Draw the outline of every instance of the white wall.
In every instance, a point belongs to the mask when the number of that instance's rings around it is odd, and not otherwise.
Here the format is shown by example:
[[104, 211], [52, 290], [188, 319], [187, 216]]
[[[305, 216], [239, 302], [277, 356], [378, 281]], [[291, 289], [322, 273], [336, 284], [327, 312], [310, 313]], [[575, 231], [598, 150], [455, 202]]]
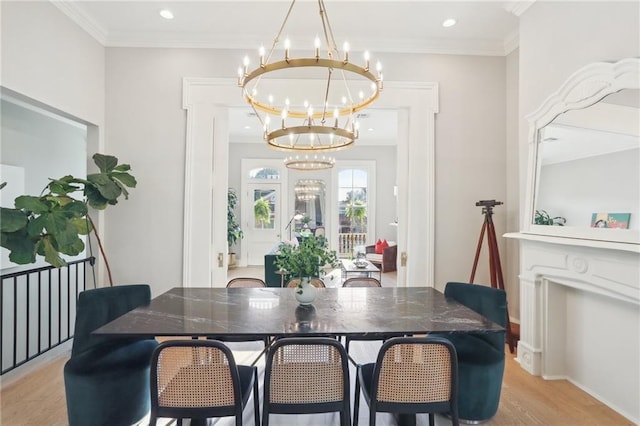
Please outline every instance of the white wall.
[[[83, 30], [65, 16], [49, 2], [0, 2], [1, 14], [1, 85], [4, 93], [16, 94], [18, 98], [46, 110], [53, 111], [88, 125], [87, 136], [87, 145], [80, 154], [85, 154], [88, 168], [96, 168], [90, 157], [96, 152], [101, 152], [105, 97], [104, 85], [105, 49]], [[102, 215], [96, 213], [91, 216], [102, 234], [106, 229], [100, 219]], [[26, 168], [24, 179], [40, 181], [41, 177]], [[74, 159], [69, 158], [69, 170], [57, 177], [74, 172], [72, 164]], [[37, 151], [42, 158], [51, 158], [44, 148]], [[65, 170], [64, 159], [57, 162]], [[99, 276], [100, 283], [106, 282]]]
[[[182, 77], [233, 77], [244, 52], [188, 49], [107, 48], [105, 58], [98, 44], [51, 6], [43, 3], [3, 3], [3, 76], [14, 90], [24, 93], [100, 124], [101, 108], [104, 99], [106, 128], [104, 152], [115, 155], [132, 166], [139, 183], [129, 200], [105, 212], [107, 230], [104, 237], [116, 283], [150, 282], [155, 295], [181, 282], [183, 216], [185, 113], [182, 107]], [[498, 57], [439, 55], [406, 55], [389, 53], [381, 57], [389, 80], [435, 82], [439, 84], [440, 112], [436, 118], [436, 261], [435, 268], [436, 286], [442, 289], [447, 281], [468, 279], [483, 218], [475, 202], [481, 199], [505, 200], [505, 59]], [[494, 218], [499, 236], [505, 231], [506, 212], [498, 207]], [[476, 281], [487, 282], [487, 261], [483, 254]], [[413, 262], [420, 262], [420, 253], [409, 253]], [[503, 264], [510, 260], [501, 245]], [[11, 41], [7, 50], [4, 43], [8, 37]]]
[[83, 30], [71, 21], [49, 2], [8, 2], [2, 1], [0, 5], [2, 9], [1, 24], [2, 48], [1, 85], [14, 91], [99, 126], [104, 123], [104, 69], [105, 65], [104, 48]]
[[[114, 272], [120, 282], [150, 282], [156, 294], [180, 283], [181, 271], [178, 260], [182, 255], [185, 113], [181, 108], [182, 77], [233, 77], [242, 52], [189, 49], [160, 49], [108, 48], [107, 53], [107, 146], [112, 153], [131, 163], [139, 184], [128, 202], [106, 212], [107, 221], [119, 224], [106, 235], [107, 244], [119, 248], [112, 261]], [[440, 112], [436, 119], [436, 285], [442, 289], [447, 281], [468, 279], [483, 218], [474, 202], [488, 198], [505, 199], [505, 119], [504, 58], [467, 57], [440, 55], [407, 56], [391, 54], [383, 58], [387, 74], [402, 80], [438, 82], [440, 86]], [[495, 219], [498, 233], [504, 233], [504, 212], [498, 211]], [[485, 269], [488, 262], [484, 259], [476, 280], [487, 282]], [[380, 170], [377, 183], [394, 181], [392, 176], [381, 180]], [[420, 261], [420, 253], [413, 253], [415, 261]]]
[[[520, 17], [520, 138], [520, 204], [524, 204], [527, 157], [527, 128], [524, 116], [532, 112], [574, 72], [592, 62], [607, 61], [616, 61], [626, 57], [637, 57], [640, 53], [640, 4], [635, 2], [543, 2], [538, 1]], [[617, 374], [626, 374], [638, 378], [638, 362], [629, 364], [622, 355], [612, 362], [611, 357], [618, 351], [610, 351], [607, 345], [603, 345], [600, 336], [608, 334], [611, 330], [602, 322], [585, 322], [575, 321], [571, 333], [571, 348], [567, 348], [567, 354], [574, 357], [567, 359], [568, 364], [578, 363], [580, 367], [572, 368], [569, 379], [628, 413], [638, 413], [637, 401], [627, 401], [618, 396], [625, 393], [637, 395], [637, 389], [620, 390], [617, 383], [607, 383], [602, 388], [602, 381], [585, 372], [575, 348], [581, 347], [593, 352], [589, 359], [598, 358], [606, 353], [606, 368], [614, 368]], [[636, 353], [640, 340], [637, 331], [640, 314], [635, 306], [632, 314], [621, 317], [619, 303], [602, 298], [596, 305], [580, 294], [567, 301], [567, 309], [595, 318], [619, 318], [616, 331]], [[600, 369], [605, 367], [602, 363], [592, 363], [589, 369]]]

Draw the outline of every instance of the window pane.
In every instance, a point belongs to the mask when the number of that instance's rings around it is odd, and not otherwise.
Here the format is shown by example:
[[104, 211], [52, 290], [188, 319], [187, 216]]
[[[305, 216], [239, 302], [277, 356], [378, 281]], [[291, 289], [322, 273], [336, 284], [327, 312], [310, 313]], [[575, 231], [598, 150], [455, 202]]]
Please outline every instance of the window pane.
[[270, 168], [264, 167], [260, 167], [262, 168], [258, 168], [250, 170], [249, 174], [249, 178], [254, 179], [275, 180], [280, 179], [280, 175], [278, 170]]
[[275, 218], [276, 195], [276, 191], [272, 189], [256, 189], [254, 192], [254, 224], [255, 228], [264, 229], [274, 229], [275, 223], [274, 216]]
[[338, 204], [339, 210], [339, 233], [344, 234], [363, 233], [367, 233], [367, 189], [368, 175], [367, 171], [358, 169], [347, 169], [339, 172]]

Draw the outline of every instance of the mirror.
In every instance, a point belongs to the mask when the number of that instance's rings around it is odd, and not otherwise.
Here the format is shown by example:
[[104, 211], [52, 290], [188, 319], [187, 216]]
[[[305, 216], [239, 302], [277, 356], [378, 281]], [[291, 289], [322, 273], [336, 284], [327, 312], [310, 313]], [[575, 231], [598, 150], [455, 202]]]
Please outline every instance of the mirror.
[[531, 116], [530, 149], [529, 185], [526, 232], [575, 238], [638, 243], [640, 234], [640, 91], [637, 86], [640, 79], [640, 61], [634, 57], [614, 64], [604, 63], [593, 64], [576, 73]]
[[319, 179], [304, 179], [297, 181], [294, 188], [295, 194], [295, 212], [302, 216], [295, 224], [295, 230], [298, 232], [310, 232], [316, 235], [325, 235], [325, 201], [326, 189], [324, 181]]

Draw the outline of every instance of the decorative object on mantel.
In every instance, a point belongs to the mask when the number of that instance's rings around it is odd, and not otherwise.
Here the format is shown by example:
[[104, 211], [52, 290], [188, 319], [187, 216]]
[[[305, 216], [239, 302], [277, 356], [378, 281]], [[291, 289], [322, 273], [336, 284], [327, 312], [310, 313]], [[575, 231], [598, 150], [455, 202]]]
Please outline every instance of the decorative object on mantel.
[[552, 217], [544, 210], [535, 210], [534, 223], [537, 225], [550, 225], [563, 226], [566, 222], [565, 218], [560, 216]]
[[276, 258], [275, 263], [279, 269], [287, 271], [294, 277], [299, 277], [300, 281], [296, 289], [296, 299], [302, 304], [311, 304], [315, 298], [316, 289], [310, 283], [311, 277], [319, 277], [322, 270], [327, 266], [334, 268], [339, 266], [337, 254], [334, 250], [330, 250], [326, 238], [322, 236], [317, 236], [310, 235], [303, 238], [297, 246], [284, 243], [280, 245], [279, 253]]
[[[270, 147], [290, 151], [313, 153], [337, 150], [352, 145], [358, 137], [357, 113], [371, 105], [378, 97], [383, 87], [383, 78], [380, 62], [376, 66], [376, 74], [370, 71], [370, 54], [364, 51], [363, 67], [349, 61], [349, 44], [345, 42], [341, 53], [338, 49], [323, 0], [318, 0], [320, 24], [316, 29], [312, 24], [306, 26], [311, 31], [309, 41], [316, 33], [314, 46], [309, 46], [309, 57], [291, 57], [292, 48], [304, 49], [303, 45], [294, 47], [287, 37], [282, 43], [283, 58], [272, 60], [274, 51], [282, 41], [281, 37], [289, 19], [303, 21], [294, 12], [295, 0], [290, 5], [271, 47], [268, 51], [262, 45], [258, 52], [258, 65], [251, 71], [249, 67], [251, 60], [247, 55], [238, 71], [238, 85], [242, 88], [243, 98], [254, 110], [264, 129], [264, 138]], [[321, 84], [309, 83], [322, 75], [327, 81]], [[270, 127], [273, 120], [276, 124]]]
[[628, 229], [631, 215], [630, 213], [593, 213], [591, 220], [591, 227], [602, 228], [609, 228]]
[[[55, 267], [61, 267], [67, 264], [61, 255], [76, 256], [85, 249], [85, 245], [78, 235], [88, 235], [93, 230], [106, 267], [110, 286], [114, 286], [110, 268], [100, 239], [88, 211], [88, 206], [98, 210], [104, 210], [110, 205], [116, 205], [121, 194], [128, 200], [128, 188], [135, 188], [137, 184], [135, 177], [129, 173], [131, 167], [127, 164], [118, 164], [118, 157], [96, 153], [92, 157], [100, 172], [87, 175], [86, 179], [78, 178], [68, 175], [58, 179], [51, 179], [39, 196], [22, 195], [15, 199], [15, 209], [0, 208], [0, 245], [10, 251], [9, 259], [16, 264], [36, 263], [36, 256], [43, 256], [45, 261]], [[76, 199], [71, 195], [75, 192], [82, 192], [83, 199]]]
[[[469, 283], [474, 283], [474, 280], [485, 232], [487, 233], [487, 240], [489, 252], [490, 280], [492, 288], [496, 288], [505, 291], [504, 282], [501, 265], [494, 224], [492, 218], [494, 207], [504, 203], [496, 200], [481, 200], [476, 202], [476, 206], [481, 206], [485, 219], [480, 234]], [[509, 347], [510, 353], [514, 353], [519, 336], [513, 333], [507, 307], [506, 322], [506, 342]]]

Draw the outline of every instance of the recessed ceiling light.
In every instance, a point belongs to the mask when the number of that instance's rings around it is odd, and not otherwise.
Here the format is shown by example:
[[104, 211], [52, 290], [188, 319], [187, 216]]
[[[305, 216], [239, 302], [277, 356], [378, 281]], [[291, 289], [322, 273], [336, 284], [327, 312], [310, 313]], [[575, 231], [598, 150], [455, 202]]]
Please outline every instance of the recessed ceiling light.
[[442, 26], [445, 27], [450, 27], [455, 25], [457, 21], [455, 19], [451, 18], [443, 21]]
[[374, 128], [368, 128], [367, 130], [370, 132], [374, 131]]
[[245, 124], [244, 129], [249, 130], [251, 129], [251, 126], [250, 125], [246, 125]]
[[159, 12], [160, 16], [164, 18], [169, 20], [174, 18], [174, 17], [173, 13], [169, 10], [168, 9], [164, 9]]

